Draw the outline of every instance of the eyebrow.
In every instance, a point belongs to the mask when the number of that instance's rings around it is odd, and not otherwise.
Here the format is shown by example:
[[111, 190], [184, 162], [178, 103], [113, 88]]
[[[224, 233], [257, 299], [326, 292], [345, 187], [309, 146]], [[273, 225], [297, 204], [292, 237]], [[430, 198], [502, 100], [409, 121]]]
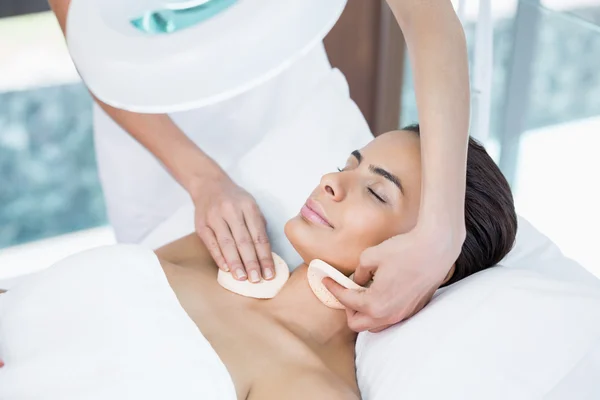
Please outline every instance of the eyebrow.
[[[374, 173], [381, 176], [386, 179], [393, 183], [403, 194], [404, 192], [400, 179], [395, 175], [380, 167], [372, 165], [369, 165], [369, 170]], [[351, 155], [356, 158], [359, 164], [363, 161], [363, 157], [359, 150], [354, 150]]]

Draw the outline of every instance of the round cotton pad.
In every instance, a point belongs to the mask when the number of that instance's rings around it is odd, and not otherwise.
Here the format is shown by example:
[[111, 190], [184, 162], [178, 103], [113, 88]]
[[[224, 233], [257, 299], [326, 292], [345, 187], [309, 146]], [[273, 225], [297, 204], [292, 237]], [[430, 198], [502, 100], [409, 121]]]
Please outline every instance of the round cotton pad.
[[219, 269], [217, 280], [222, 287], [237, 294], [247, 297], [262, 299], [269, 299], [274, 297], [278, 293], [289, 278], [290, 273], [287, 265], [283, 259], [276, 254], [272, 253], [275, 265], [275, 278], [272, 280], [265, 280], [261, 278], [261, 281], [257, 283], [251, 283], [249, 280], [239, 281], [234, 278], [231, 273]]
[[341, 273], [341, 272], [322, 260], [314, 259], [309, 265], [307, 273], [309, 285], [317, 298], [327, 306], [336, 309], [346, 309], [321, 282], [325, 277], [329, 277], [344, 287], [348, 289], [358, 290], [363, 288], [350, 279]]

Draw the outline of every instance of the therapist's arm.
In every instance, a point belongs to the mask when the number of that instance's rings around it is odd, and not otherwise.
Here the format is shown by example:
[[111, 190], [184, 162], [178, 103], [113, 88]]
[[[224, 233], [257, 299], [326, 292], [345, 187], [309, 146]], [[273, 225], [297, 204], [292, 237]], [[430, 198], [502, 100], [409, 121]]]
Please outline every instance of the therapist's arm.
[[428, 229], [440, 231], [447, 239], [440, 245], [449, 247], [457, 257], [465, 237], [464, 204], [466, 180], [466, 162], [468, 142], [470, 96], [467, 47], [463, 29], [450, 0], [387, 0], [404, 34], [413, 72], [417, 106], [421, 130], [421, 148], [423, 168], [422, 196], [418, 223]]
[[463, 29], [450, 0], [387, 0], [400, 26], [406, 41], [414, 77], [417, 105], [421, 130], [422, 189], [419, 215], [416, 225], [410, 232], [397, 236], [363, 252], [353, 279], [362, 287], [375, 276], [372, 286], [362, 291], [347, 290], [330, 280], [323, 281], [347, 309], [348, 323], [352, 330], [378, 332], [417, 313], [428, 303], [437, 289], [443, 284], [460, 253], [466, 234], [464, 215], [470, 98], [467, 48]]
[[112, 107], [99, 100], [94, 96], [95, 100], [106, 113], [126, 131], [158, 158], [171, 174], [189, 193], [193, 193], [195, 181], [213, 173], [215, 177], [225, 174], [217, 164], [181, 131], [167, 114], [139, 114]]

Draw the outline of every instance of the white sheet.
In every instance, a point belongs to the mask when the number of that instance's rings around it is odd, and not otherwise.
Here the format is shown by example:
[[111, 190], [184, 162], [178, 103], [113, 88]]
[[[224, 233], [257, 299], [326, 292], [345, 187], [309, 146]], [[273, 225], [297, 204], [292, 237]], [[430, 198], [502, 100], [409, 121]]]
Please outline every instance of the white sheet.
[[235, 389], [226, 368], [210, 345], [181, 307], [153, 253], [141, 247], [122, 245], [94, 249], [70, 257], [14, 286], [11, 291], [0, 296], [0, 357], [6, 364], [0, 371], [0, 400], [22, 399], [58, 400], [73, 399], [206, 399], [227, 400], [236, 399]]

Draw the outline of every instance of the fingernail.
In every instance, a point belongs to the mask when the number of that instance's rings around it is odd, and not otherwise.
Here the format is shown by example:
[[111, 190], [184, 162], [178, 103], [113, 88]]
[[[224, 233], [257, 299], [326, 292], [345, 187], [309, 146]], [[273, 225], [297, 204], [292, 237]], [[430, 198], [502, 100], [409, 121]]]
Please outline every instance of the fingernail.
[[270, 268], [266, 268], [264, 271], [264, 275], [266, 279], [272, 279], [273, 277], [273, 272]]
[[229, 272], [230, 270], [227, 264], [223, 264], [223, 268], [225, 272]]
[[242, 269], [239, 269], [235, 271], [235, 274], [236, 278], [242, 280], [246, 278], [246, 274], [245, 273]]
[[252, 270], [250, 273], [250, 278], [251, 282], [256, 283], [260, 281], [260, 277], [257, 271], [256, 270]]

